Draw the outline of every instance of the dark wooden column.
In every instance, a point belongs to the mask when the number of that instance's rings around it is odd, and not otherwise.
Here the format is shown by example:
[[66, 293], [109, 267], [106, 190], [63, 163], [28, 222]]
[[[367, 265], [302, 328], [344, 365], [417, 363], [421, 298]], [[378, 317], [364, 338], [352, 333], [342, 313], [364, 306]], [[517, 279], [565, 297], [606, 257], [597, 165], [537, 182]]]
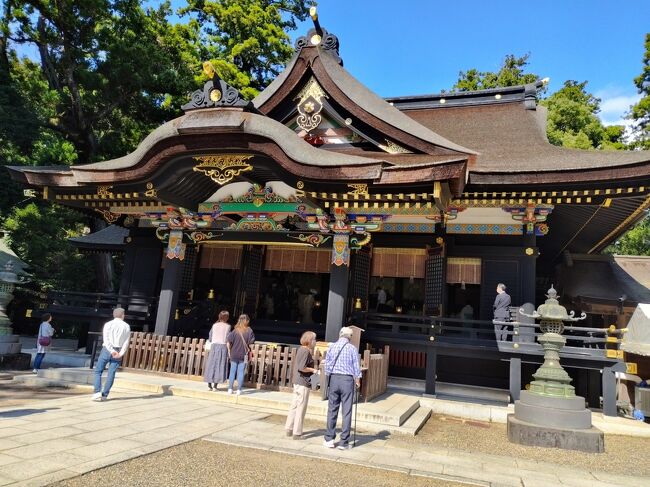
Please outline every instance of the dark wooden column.
[[178, 299], [178, 293], [183, 266], [183, 262], [178, 259], [167, 259], [165, 264], [157, 312], [155, 329], [154, 333], [160, 335], [167, 335], [170, 331], [170, 325], [173, 325], [175, 312]]
[[344, 324], [346, 307], [346, 301], [348, 292], [349, 272], [349, 266], [345, 265], [339, 266], [332, 264], [330, 275], [330, 286], [328, 298], [328, 304], [326, 324], [326, 341], [330, 342], [338, 340], [339, 331]]
[[330, 275], [330, 285], [328, 299], [328, 305], [326, 323], [326, 341], [331, 342], [337, 340], [339, 332], [346, 318], [346, 303], [348, 295], [348, 289], [350, 273], [350, 253], [348, 235], [335, 235], [332, 251], [332, 261]]
[[523, 237], [524, 256], [521, 262], [521, 287], [522, 293], [521, 295], [522, 303], [530, 303], [535, 304], [536, 294], [536, 264], [538, 253], [536, 246], [536, 237], [534, 233], [529, 235], [525, 234]]

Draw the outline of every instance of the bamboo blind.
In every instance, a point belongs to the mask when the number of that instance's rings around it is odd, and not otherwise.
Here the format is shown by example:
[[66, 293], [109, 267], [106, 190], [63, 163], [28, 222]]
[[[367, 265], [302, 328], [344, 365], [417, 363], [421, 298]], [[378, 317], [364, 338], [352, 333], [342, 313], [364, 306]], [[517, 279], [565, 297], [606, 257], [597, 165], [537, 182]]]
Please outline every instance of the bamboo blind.
[[269, 246], [266, 253], [264, 269], [271, 271], [305, 272], [312, 273], [330, 273], [331, 249], [317, 249], [289, 247]]
[[469, 258], [449, 257], [447, 260], [447, 283], [452, 284], [456, 283], [477, 284], [481, 284], [481, 258]]
[[394, 248], [373, 248], [372, 267], [371, 276], [386, 277], [425, 278], [426, 249]]
[[242, 246], [211, 246], [205, 245], [201, 247], [199, 267], [203, 269], [239, 269], [241, 264]]

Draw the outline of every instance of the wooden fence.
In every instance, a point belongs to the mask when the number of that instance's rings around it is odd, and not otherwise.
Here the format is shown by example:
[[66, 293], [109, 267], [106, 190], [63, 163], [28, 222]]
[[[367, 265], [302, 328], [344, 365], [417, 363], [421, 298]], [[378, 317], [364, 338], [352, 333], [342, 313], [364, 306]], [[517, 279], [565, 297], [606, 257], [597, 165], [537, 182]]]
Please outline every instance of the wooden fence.
[[[205, 363], [209, 352], [203, 350], [205, 339], [162, 336], [149, 333], [132, 332], [128, 350], [122, 362], [124, 368], [176, 376], [193, 380], [201, 380]], [[253, 358], [249, 364], [245, 376], [245, 385], [251, 387], [284, 391], [288, 392], [292, 390], [292, 367], [298, 347], [289, 345], [271, 344], [256, 344], [252, 346]], [[361, 365], [363, 373], [361, 395], [365, 402], [385, 393], [387, 387], [389, 347], [385, 346], [382, 353], [373, 353], [369, 350], [364, 351], [361, 358]], [[321, 368], [325, 354], [317, 350], [314, 353], [315, 368]]]

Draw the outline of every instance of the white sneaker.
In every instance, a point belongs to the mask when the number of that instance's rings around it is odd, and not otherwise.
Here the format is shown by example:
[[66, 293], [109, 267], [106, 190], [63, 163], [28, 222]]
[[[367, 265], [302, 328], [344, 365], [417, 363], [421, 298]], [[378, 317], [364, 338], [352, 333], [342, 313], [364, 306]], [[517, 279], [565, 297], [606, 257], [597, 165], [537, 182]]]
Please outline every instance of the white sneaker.
[[102, 401], [103, 399], [101, 392], [99, 392], [94, 394], [93, 393], [92, 400], [95, 401]]
[[237, 397], [238, 396], [241, 395], [241, 389], [238, 389], [236, 392]]
[[324, 440], [323, 442], [323, 446], [329, 448], [335, 448], [336, 445], [335, 444], [334, 440]]
[[233, 390], [229, 388], [227, 391], [227, 393], [228, 395], [232, 395], [233, 391]]
[[33, 369], [33, 373], [36, 374], [38, 373], [38, 370], [37, 369]]
[[345, 450], [352, 449], [352, 445], [348, 443], [344, 444], [345, 443], [341, 443], [336, 447], [340, 450]]

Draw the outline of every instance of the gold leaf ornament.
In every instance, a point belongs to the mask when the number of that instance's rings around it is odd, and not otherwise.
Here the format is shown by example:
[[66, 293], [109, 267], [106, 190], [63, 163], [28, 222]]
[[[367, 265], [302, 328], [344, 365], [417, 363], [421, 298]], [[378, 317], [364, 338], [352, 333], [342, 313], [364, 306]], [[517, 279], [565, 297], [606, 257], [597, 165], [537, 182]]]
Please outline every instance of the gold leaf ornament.
[[232, 154], [207, 155], [194, 157], [192, 158], [200, 163], [193, 167], [193, 172], [199, 172], [210, 178], [219, 185], [224, 185], [242, 173], [253, 170], [253, 166], [247, 162], [254, 156], [250, 154]]

